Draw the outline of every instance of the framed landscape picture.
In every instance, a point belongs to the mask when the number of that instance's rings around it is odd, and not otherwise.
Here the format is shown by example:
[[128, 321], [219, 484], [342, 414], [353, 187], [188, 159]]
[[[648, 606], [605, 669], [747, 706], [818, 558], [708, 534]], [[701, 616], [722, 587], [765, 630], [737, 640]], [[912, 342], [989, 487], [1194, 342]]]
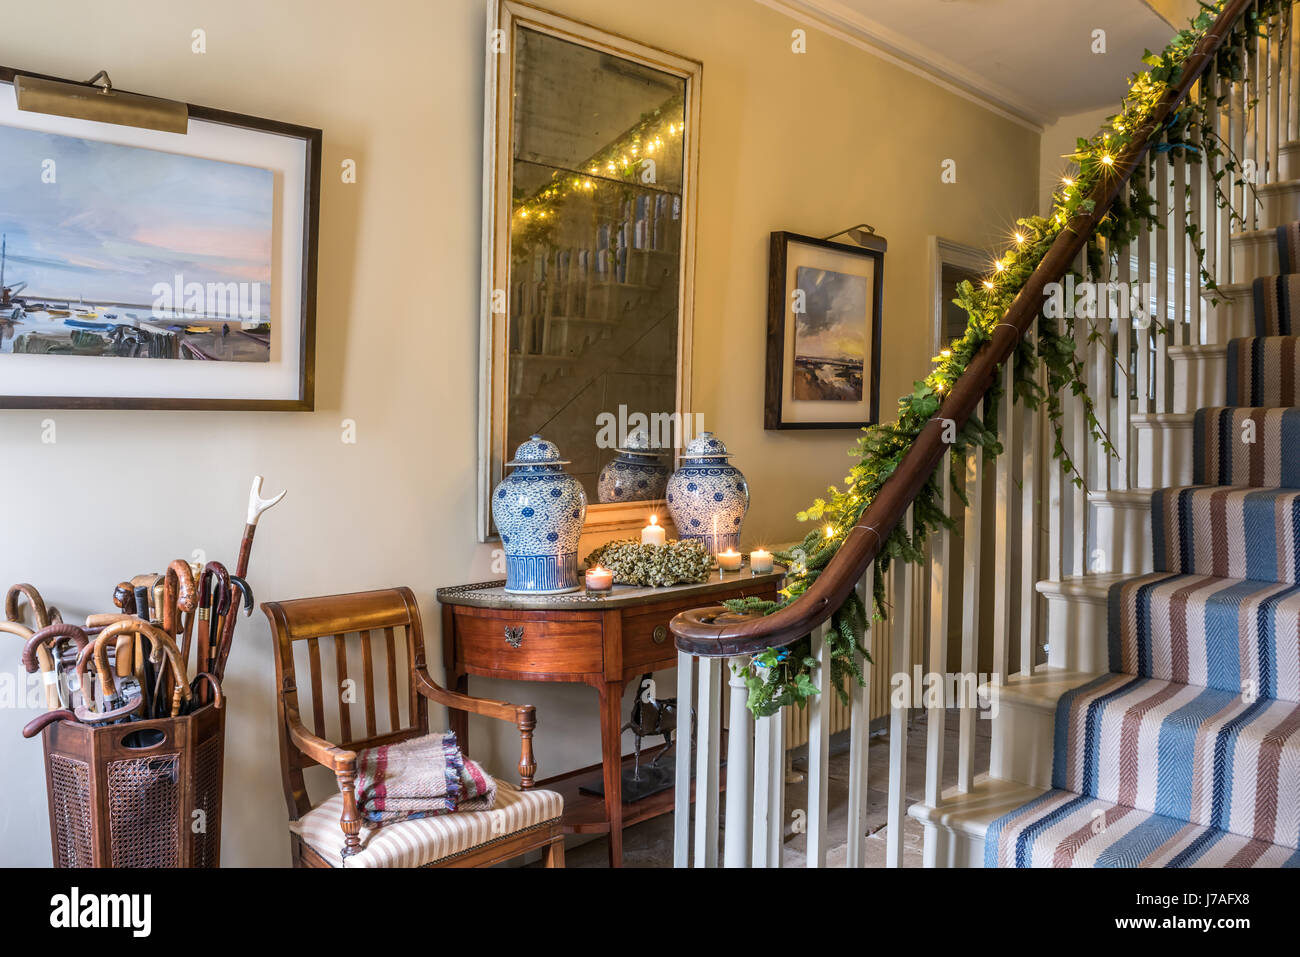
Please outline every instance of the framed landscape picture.
[[0, 67], [0, 408], [307, 410], [313, 408], [316, 264], [321, 131], [193, 106], [183, 134], [18, 110], [13, 69]]
[[771, 430], [860, 428], [878, 420], [881, 309], [885, 239], [861, 232], [861, 245], [848, 245], [787, 232], [772, 232], [769, 255], [768, 337], [764, 428]]

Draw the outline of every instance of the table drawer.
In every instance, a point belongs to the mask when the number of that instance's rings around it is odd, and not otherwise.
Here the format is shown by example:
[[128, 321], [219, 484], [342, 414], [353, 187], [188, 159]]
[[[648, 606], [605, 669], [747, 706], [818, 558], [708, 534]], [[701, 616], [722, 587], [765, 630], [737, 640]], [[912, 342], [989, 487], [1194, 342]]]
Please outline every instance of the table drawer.
[[776, 592], [775, 586], [741, 588], [717, 597], [696, 598], [673, 604], [626, 609], [622, 623], [624, 669], [629, 672], [645, 670], [644, 666], [657, 662], [671, 661], [675, 663], [677, 652], [669, 624], [674, 616], [680, 612], [720, 603], [722, 599], [751, 595], [774, 599]]
[[600, 622], [593, 620], [560, 620], [458, 615], [455, 620], [461, 661], [473, 664], [470, 668], [523, 675], [593, 674], [603, 671], [602, 631]]

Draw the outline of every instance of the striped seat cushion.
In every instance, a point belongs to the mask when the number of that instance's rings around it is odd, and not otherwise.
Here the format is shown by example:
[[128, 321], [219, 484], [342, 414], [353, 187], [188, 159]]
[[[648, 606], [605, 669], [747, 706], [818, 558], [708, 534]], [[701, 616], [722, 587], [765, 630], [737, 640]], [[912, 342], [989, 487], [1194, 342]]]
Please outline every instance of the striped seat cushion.
[[1056, 712], [1053, 787], [1293, 849], [1300, 848], [1300, 704], [1205, 688], [1197, 685], [1111, 673], [1061, 697]]
[[1300, 702], [1300, 587], [1288, 584], [1159, 572], [1113, 584], [1109, 593], [1109, 670], [1126, 675], [1195, 684], [1221, 691]]
[[360, 833], [362, 849], [344, 861], [340, 854], [345, 840], [340, 826], [343, 804], [343, 794], [336, 794], [290, 825], [290, 829], [333, 866], [354, 868], [413, 868], [440, 861], [532, 828], [558, 820], [563, 810], [563, 799], [557, 792], [535, 789], [519, 790], [498, 779], [497, 801], [493, 810], [461, 812], [403, 822], [376, 829], [363, 827]]
[[1300, 488], [1300, 408], [1225, 407], [1199, 408], [1194, 417], [1193, 481], [1197, 484]]
[[1300, 490], [1292, 489], [1210, 486], [1193, 486], [1156, 490], [1152, 497], [1152, 539], [1155, 571], [1279, 582], [1296, 583], [1300, 553]]
[[1167, 867], [1190, 868], [1254, 867], [1259, 868], [1300, 867], [1300, 851], [1224, 831], [1066, 791], [1053, 790], [993, 822], [985, 836], [985, 867]]
[[1257, 277], [1252, 285], [1255, 331], [1257, 336], [1290, 336], [1293, 332], [1295, 311], [1300, 310], [1300, 274]]
[[1228, 402], [1230, 406], [1252, 406], [1271, 407], [1300, 405], [1300, 385], [1297, 381], [1297, 372], [1300, 368], [1300, 336], [1270, 336], [1232, 339], [1227, 346]]

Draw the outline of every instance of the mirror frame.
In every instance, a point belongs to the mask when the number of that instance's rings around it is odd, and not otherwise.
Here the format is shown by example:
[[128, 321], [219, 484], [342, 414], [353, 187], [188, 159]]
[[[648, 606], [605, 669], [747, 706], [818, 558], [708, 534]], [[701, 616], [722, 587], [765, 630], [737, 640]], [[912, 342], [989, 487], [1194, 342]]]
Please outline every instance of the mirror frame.
[[[513, 88], [515, 27], [522, 26], [656, 69], [685, 80], [681, 259], [679, 276], [676, 413], [683, 422], [690, 407], [696, 215], [698, 210], [699, 144], [702, 63], [515, 0], [489, 0], [484, 133], [482, 288], [481, 293], [478, 527], [480, 542], [495, 538], [490, 511], [491, 492], [504, 475], [504, 464], [512, 450], [506, 449], [508, 313], [493, 314], [493, 290], [510, 288], [511, 189], [513, 164]], [[646, 519], [646, 502], [600, 504], [589, 502], [583, 534], [643, 527]], [[672, 525], [668, 514], [661, 515], [661, 522]], [[681, 453], [674, 449], [674, 468]]]

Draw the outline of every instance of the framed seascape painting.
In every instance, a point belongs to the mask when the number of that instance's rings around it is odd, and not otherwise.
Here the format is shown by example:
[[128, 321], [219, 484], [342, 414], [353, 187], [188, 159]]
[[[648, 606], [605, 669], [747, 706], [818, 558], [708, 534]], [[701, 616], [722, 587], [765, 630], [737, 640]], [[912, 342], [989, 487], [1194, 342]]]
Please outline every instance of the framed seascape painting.
[[860, 231], [860, 245], [848, 245], [787, 232], [771, 233], [769, 256], [768, 337], [765, 401], [765, 429], [855, 429], [878, 421], [882, 286], [885, 239]]
[[321, 131], [177, 103], [183, 134], [19, 109], [26, 79], [65, 81], [0, 67], [0, 408], [311, 410], [314, 402], [315, 297]]

